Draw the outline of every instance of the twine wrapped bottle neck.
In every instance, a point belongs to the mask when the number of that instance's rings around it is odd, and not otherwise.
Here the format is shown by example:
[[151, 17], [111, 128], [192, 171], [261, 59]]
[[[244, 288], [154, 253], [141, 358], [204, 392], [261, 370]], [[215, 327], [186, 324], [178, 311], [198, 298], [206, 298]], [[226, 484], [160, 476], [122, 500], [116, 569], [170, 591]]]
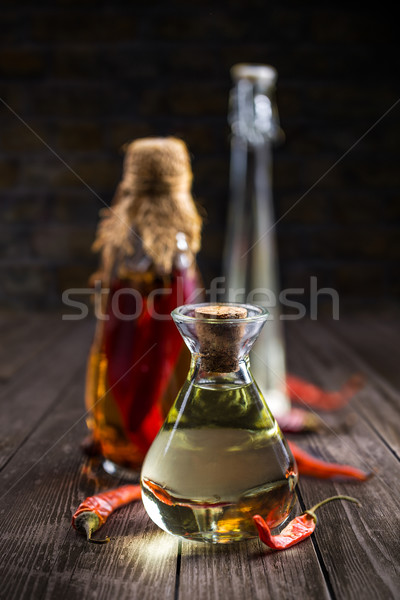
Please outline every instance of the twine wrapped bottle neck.
[[[110, 273], [115, 261], [126, 255], [130, 258], [143, 250], [148, 257], [153, 269], [160, 274], [171, 274], [174, 267], [179, 249], [177, 245], [177, 234], [182, 232], [187, 242], [188, 263], [192, 264], [194, 258], [200, 247], [200, 240], [202, 220], [198, 212], [191, 193], [192, 173], [189, 153], [183, 141], [176, 138], [145, 138], [136, 140], [125, 147], [123, 175], [114, 198], [112, 210], [107, 213], [99, 225], [98, 232], [93, 248], [102, 251], [104, 270]], [[138, 250], [138, 239], [141, 243]]]
[[190, 194], [192, 180], [192, 176], [191, 172], [187, 172], [173, 176], [166, 176], [158, 178], [145, 176], [139, 173], [125, 173], [121, 183], [122, 190], [126, 192], [132, 193], [137, 197], [147, 195], [151, 196], [166, 195], [174, 196], [180, 194]]

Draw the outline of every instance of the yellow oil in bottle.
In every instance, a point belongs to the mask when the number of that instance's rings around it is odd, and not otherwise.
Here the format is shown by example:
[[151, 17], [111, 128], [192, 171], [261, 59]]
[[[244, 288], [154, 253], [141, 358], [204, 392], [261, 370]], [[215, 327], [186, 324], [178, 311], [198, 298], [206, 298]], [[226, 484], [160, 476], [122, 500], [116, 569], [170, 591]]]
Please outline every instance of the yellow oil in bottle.
[[262, 515], [272, 529], [279, 527], [288, 517], [295, 501], [294, 491], [297, 481], [297, 470], [292, 456], [273, 417], [254, 383], [243, 385], [221, 384], [195, 385], [188, 380], [179, 395], [164, 425], [147, 454], [142, 471], [142, 494], [145, 507], [154, 522], [167, 532], [189, 539], [220, 543], [238, 541], [258, 536], [252, 518], [256, 514]]

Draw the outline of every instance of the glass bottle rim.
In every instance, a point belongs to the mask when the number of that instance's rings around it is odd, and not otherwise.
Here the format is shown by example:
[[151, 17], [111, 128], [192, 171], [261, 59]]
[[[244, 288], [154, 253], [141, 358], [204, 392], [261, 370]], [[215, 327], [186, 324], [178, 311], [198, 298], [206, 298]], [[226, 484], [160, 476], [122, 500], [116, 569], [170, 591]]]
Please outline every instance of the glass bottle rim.
[[[269, 311], [260, 305], [240, 303], [220, 302], [211, 303], [210, 301], [205, 303], [189, 304], [182, 305], [174, 309], [170, 314], [175, 321], [191, 323], [202, 321], [212, 324], [242, 324], [266, 321], [269, 315]], [[193, 316], [183, 313], [183, 309], [187, 312], [194, 312], [196, 308], [207, 307], [213, 305], [246, 308], [247, 310], [256, 311], [256, 314], [241, 318], [222, 319], [212, 319]]]
[[237, 63], [230, 68], [231, 75], [234, 80], [237, 81], [241, 79], [247, 79], [250, 81], [263, 83], [272, 87], [276, 83], [277, 75], [276, 69], [272, 66], [267, 64], [251, 63]]

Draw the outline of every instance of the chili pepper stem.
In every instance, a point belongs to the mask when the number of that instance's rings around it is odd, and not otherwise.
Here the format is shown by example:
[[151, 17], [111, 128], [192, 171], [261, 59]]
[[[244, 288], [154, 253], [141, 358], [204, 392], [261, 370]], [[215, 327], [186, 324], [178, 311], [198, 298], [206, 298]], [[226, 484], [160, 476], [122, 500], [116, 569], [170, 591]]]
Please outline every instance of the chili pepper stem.
[[303, 514], [307, 514], [311, 516], [314, 520], [316, 522], [317, 522], [317, 518], [314, 512], [322, 506], [332, 501], [337, 500], [344, 500], [352, 502], [356, 504], [360, 507], [362, 506], [360, 502], [356, 499], [352, 497], [344, 495], [338, 495], [336, 496], [330, 497], [323, 500], [304, 512]]
[[107, 543], [111, 540], [108, 536], [101, 540], [92, 538], [92, 533], [98, 529], [99, 525], [99, 520], [98, 516], [94, 513], [90, 511], [85, 511], [79, 515], [76, 519], [75, 525], [77, 530], [84, 535], [86, 535], [87, 542], [98, 544], [103, 544]]
[[110, 538], [107, 536], [106, 538], [99, 540], [100, 539], [95, 539], [91, 537], [93, 529], [92, 528], [89, 523], [84, 523], [83, 528], [85, 531], [87, 541], [91, 543], [100, 544], [104, 544], [109, 542]]

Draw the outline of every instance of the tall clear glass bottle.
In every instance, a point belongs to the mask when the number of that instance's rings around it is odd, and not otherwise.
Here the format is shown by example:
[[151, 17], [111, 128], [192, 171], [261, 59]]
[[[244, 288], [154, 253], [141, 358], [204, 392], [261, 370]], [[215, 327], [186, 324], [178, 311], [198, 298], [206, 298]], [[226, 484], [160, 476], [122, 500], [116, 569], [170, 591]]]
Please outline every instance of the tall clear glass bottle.
[[286, 392], [285, 347], [279, 305], [279, 282], [274, 213], [272, 196], [271, 153], [271, 143], [283, 137], [279, 122], [275, 99], [276, 69], [266, 65], [237, 64], [230, 70], [234, 81], [230, 99], [231, 150], [230, 169], [230, 202], [224, 256], [223, 274], [226, 278], [226, 300], [255, 302], [267, 308], [270, 314], [268, 331], [261, 332], [251, 357], [254, 375], [274, 415], [278, 418], [290, 411], [290, 401]]
[[239, 304], [198, 304], [178, 307], [171, 314], [192, 355], [191, 365], [187, 379], [144, 461], [141, 477], [143, 503], [149, 515], [157, 525], [169, 533], [193, 540], [215, 543], [225, 543], [243, 540], [257, 536], [252, 517], [260, 513], [273, 529], [280, 527], [288, 517], [295, 501], [295, 488], [297, 481], [297, 467], [289, 448], [252, 375], [248, 355], [267, 318], [267, 311], [258, 306]]

